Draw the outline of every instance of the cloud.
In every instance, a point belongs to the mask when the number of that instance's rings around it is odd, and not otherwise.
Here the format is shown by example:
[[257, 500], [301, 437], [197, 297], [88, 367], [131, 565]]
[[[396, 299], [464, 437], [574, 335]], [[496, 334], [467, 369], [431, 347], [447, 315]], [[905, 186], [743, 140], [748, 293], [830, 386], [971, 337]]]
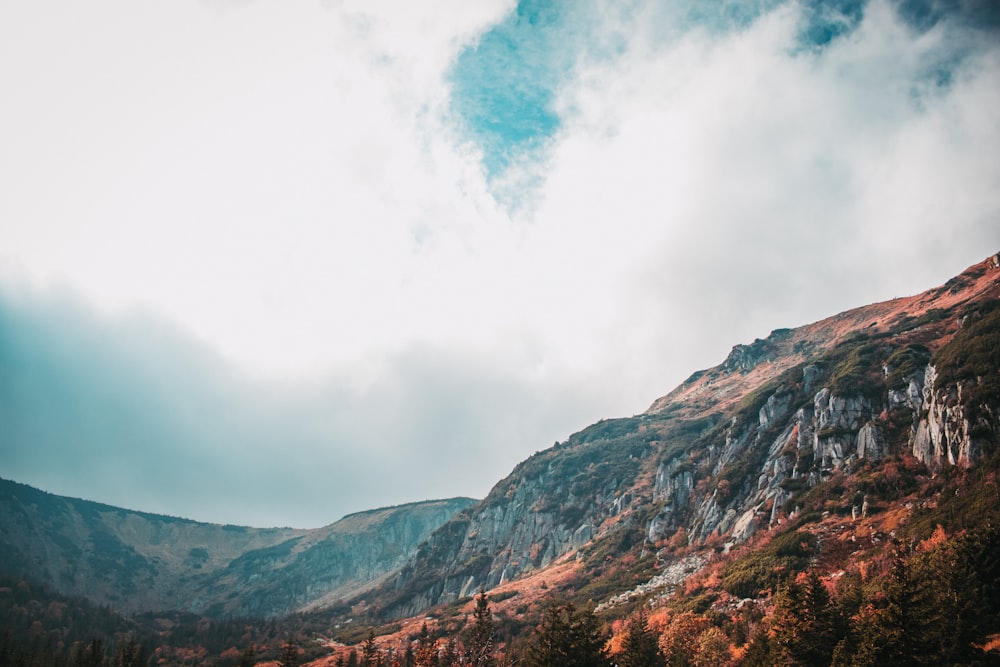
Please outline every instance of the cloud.
[[[547, 237], [539, 243], [556, 254], [561, 244], [573, 251], [578, 276], [589, 266], [593, 274], [620, 281], [608, 294], [619, 295], [620, 321], [643, 322], [666, 337], [718, 355], [736, 337], [764, 335], [773, 327], [801, 324], [843, 308], [936, 284], [998, 245], [1000, 234], [985, 227], [998, 202], [988, 183], [999, 175], [995, 152], [1000, 136], [985, 125], [981, 110], [993, 108], [998, 87], [997, 49], [982, 36], [947, 21], [917, 34], [886, 4], [870, 3], [862, 23], [817, 51], [798, 48], [803, 15], [792, 4], [767, 13], [741, 30], [719, 34], [695, 30], [665, 39], [647, 15], [638, 12], [630, 49], [623, 57], [591, 68], [563, 90], [564, 130], [546, 170], [546, 188], [536, 219]], [[926, 76], [935, 63], [950, 63], [954, 71], [948, 85], [937, 85]]]
[[349, 512], [415, 500], [462, 495], [483, 496], [500, 476], [531, 452], [567, 434], [601, 403], [593, 393], [553, 380], [505, 370], [484, 357], [424, 347], [379, 360], [380, 369], [353, 376], [330, 377], [315, 383], [262, 383], [240, 373], [202, 343], [148, 313], [134, 311], [111, 318], [102, 317], [70, 290], [37, 291], [7, 288], [0, 299], [0, 474], [49, 490], [137, 509], [225, 523], [310, 526], [326, 524]]

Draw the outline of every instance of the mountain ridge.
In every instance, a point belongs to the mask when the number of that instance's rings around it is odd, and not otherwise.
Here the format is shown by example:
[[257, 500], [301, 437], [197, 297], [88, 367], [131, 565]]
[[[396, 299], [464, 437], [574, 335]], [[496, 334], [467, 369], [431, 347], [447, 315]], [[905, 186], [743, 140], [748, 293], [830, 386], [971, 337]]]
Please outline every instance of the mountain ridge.
[[[856, 308], [795, 329], [780, 329], [748, 345], [737, 345], [723, 363], [697, 373], [636, 416], [598, 422], [522, 462], [479, 503], [464, 510], [436, 531], [392, 581], [374, 596], [382, 618], [404, 618], [432, 606], [454, 602], [479, 589], [491, 590], [569, 559], [584, 573], [606, 572], [599, 560], [633, 553], [630, 578], [652, 578], [666, 543], [683, 533], [688, 547], [729, 549], [795, 515], [797, 502], [816, 486], [887, 456], [910, 456], [929, 468], [975, 465], [986, 443], [993, 448], [1000, 430], [998, 396], [990, 395], [987, 421], [971, 425], [960, 396], [979, 380], [962, 380], [939, 386], [931, 361], [980, 310], [992, 312], [1000, 299], [1000, 255], [993, 255], [942, 285], [912, 296]], [[574, 583], [602, 602], [615, 588], [616, 570], [604, 587], [596, 581]], [[985, 438], [970, 436], [978, 428]]]
[[[292, 612], [320, 597], [333, 601], [359, 591], [385, 575], [435, 527], [474, 499], [459, 498], [419, 502], [355, 513], [317, 529], [265, 528], [215, 524], [124, 509], [98, 502], [55, 495], [18, 482], [0, 479], [0, 546], [4, 555], [1, 575], [26, 576], [67, 595], [82, 595], [125, 611], [184, 610], [215, 617], [228, 615], [275, 616]], [[309, 577], [309, 560], [324, 562], [328, 573]], [[305, 578], [311, 579], [307, 591], [303, 592]], [[237, 585], [241, 596], [231, 595]]]

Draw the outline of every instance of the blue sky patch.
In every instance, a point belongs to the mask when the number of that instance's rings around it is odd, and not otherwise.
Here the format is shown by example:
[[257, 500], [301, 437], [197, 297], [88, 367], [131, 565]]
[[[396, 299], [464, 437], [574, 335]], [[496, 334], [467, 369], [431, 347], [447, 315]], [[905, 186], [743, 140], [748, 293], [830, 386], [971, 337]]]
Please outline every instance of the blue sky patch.
[[461, 53], [451, 74], [453, 86], [452, 111], [483, 151], [484, 167], [491, 181], [518, 160], [536, 154], [560, 128], [560, 119], [554, 108], [554, 102], [560, 85], [572, 71], [579, 49], [581, 36], [575, 26], [579, 5], [569, 2], [547, 2], [543, 0], [524, 0], [505, 20], [483, 35], [478, 42]]

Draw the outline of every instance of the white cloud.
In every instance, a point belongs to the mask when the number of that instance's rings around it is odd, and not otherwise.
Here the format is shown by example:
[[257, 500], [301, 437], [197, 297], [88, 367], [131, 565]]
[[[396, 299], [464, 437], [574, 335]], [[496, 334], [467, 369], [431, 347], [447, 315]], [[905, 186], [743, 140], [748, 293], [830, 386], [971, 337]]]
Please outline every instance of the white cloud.
[[[0, 7], [0, 83], [10, 101], [0, 108], [0, 221], [0, 268], [18, 266], [37, 282], [66, 282], [106, 312], [137, 306], [157, 312], [240, 366], [235, 375], [220, 359], [192, 374], [225, 383], [196, 393], [223, 418], [204, 421], [176, 377], [136, 406], [135, 434], [163, 419], [192, 443], [198, 471], [227, 466], [260, 490], [265, 469], [298, 482], [284, 509], [318, 495], [338, 508], [460, 493], [480, 495], [515, 462], [594, 419], [639, 411], [691, 371], [719, 362], [732, 345], [866, 302], [927, 288], [998, 249], [1000, 138], [992, 112], [1000, 101], [1000, 50], [991, 36], [945, 21], [924, 33], [911, 32], [882, 1], [869, 3], [861, 27], [819, 50], [801, 50], [798, 5], [787, 4], [740, 28], [714, 29], [677, 22], [690, 8], [637, 3], [630, 12], [606, 7], [602, 23], [568, 21], [598, 46], [581, 56], [557, 93], [563, 124], [541, 161], [509, 175], [511, 184], [534, 184], [511, 211], [493, 201], [474, 147], [449, 115], [448, 70], [461, 50], [511, 10], [511, 3], [181, 3], [153, 5], [106, 1], [82, 6], [53, 1]], [[160, 437], [131, 466], [169, 459], [167, 441]], [[132, 373], [112, 386], [112, 404], [147, 377]], [[170, 346], [152, 354], [188, 367], [194, 354]], [[149, 334], [141, 327], [111, 338], [123, 347]], [[931, 85], [941, 68], [953, 76], [948, 86]], [[263, 514], [276, 500], [241, 504]]]

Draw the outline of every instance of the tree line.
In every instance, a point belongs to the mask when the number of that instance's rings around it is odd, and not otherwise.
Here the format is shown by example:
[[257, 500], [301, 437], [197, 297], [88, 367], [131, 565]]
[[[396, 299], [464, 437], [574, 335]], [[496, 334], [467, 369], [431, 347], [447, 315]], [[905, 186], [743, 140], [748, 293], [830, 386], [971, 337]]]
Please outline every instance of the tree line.
[[[372, 630], [359, 645], [340, 651], [331, 661], [339, 667], [762, 667], [772, 665], [854, 667], [898, 667], [913, 665], [1000, 665], [1000, 526], [989, 520], [982, 528], [960, 530], [949, 537], [941, 527], [920, 543], [895, 542], [882, 559], [866, 562], [866, 568], [824, 575], [814, 569], [787, 575], [770, 597], [747, 599], [726, 611], [692, 607], [690, 596], [651, 608], [641, 605], [628, 617], [614, 622], [599, 617], [590, 606], [567, 601], [549, 604], [538, 621], [500, 643], [488, 595], [480, 590], [467, 627], [453, 636], [432, 635], [425, 622], [417, 637], [401, 646], [381, 645]], [[23, 586], [3, 589], [17, 603], [3, 608], [4, 631], [0, 635], [0, 664], [16, 667], [141, 667], [154, 664], [204, 664], [246, 667], [275, 660], [284, 667], [296, 667], [331, 653], [300, 635], [280, 643], [273, 624], [265, 634], [241, 621], [190, 629], [203, 639], [220, 632], [227, 643], [241, 631], [247, 648], [216, 651], [155, 647], [156, 637], [143, 638], [126, 632], [85, 641], [45, 630], [38, 618], [85, 619], [64, 602], [33, 600]], [[96, 618], [110, 611], [89, 608]]]

